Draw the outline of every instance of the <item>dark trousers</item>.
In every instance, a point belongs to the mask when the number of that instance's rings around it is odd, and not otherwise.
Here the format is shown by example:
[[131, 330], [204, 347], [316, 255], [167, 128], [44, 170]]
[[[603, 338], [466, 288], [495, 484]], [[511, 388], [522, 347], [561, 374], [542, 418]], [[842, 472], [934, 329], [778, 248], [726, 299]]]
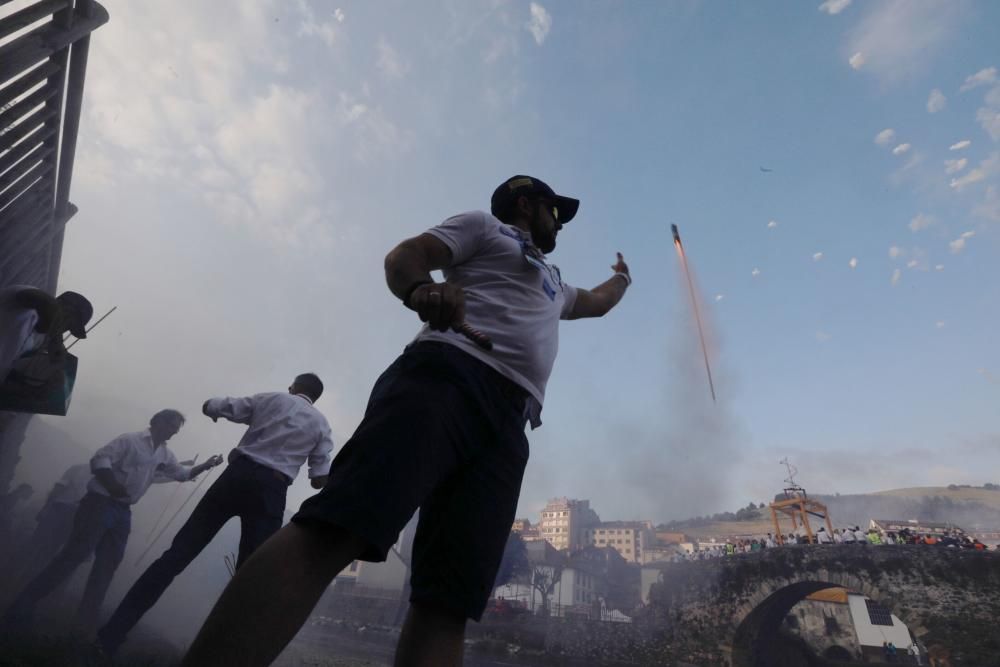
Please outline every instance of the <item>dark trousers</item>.
[[209, 543], [230, 518], [239, 517], [242, 523], [237, 568], [241, 566], [257, 547], [282, 526], [287, 488], [290, 483], [289, 478], [238, 454], [198, 504], [190, 517], [177, 534], [168, 550], [143, 573], [128, 592], [108, 622], [98, 633], [98, 638], [107, 650], [114, 652], [132, 628], [155, 603], [172, 582]]
[[30, 619], [32, 609], [36, 603], [48, 595], [71, 576], [76, 569], [93, 554], [95, 558], [78, 611], [79, 617], [85, 619], [96, 618], [115, 572], [124, 555], [131, 524], [131, 510], [129, 505], [95, 493], [88, 493], [81, 501], [75, 515], [72, 531], [66, 543], [55, 557], [26, 587], [14, 601], [7, 613], [7, 619]]
[[58, 502], [54, 502], [46, 505], [38, 514], [36, 526], [18, 563], [18, 577], [22, 579], [35, 576], [62, 548], [66, 544], [73, 529], [74, 519], [79, 503], [74, 504]]

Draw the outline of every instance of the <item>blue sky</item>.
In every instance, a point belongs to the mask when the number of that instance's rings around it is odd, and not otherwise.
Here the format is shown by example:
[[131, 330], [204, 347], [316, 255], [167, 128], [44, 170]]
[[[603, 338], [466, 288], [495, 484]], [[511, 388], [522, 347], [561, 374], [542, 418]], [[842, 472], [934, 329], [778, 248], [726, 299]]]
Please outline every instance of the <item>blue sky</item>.
[[[604, 321], [567, 323], [523, 490], [520, 514], [534, 518], [547, 497], [588, 497], [602, 517], [667, 519], [734, 508], [781, 490], [783, 456], [791, 456], [809, 490], [848, 493], [903, 486], [996, 481], [1000, 455], [998, 330], [1000, 193], [1000, 6], [987, 2], [811, 2], [807, 3], [347, 2], [174, 3], [106, 2], [112, 21], [94, 35], [73, 196], [80, 208], [66, 239], [62, 285], [91, 295], [97, 309], [120, 309], [82, 348], [81, 384], [71, 416], [59, 423], [95, 445], [142, 424], [150, 412], [169, 404], [192, 416], [173, 444], [179, 453], [226, 451], [240, 431], [200, 419], [197, 408], [208, 395], [282, 389], [299, 370], [314, 368], [328, 383], [321, 405], [342, 444], [359, 421], [372, 382], [416, 331], [417, 321], [384, 290], [381, 259], [393, 244], [463, 210], [486, 207], [493, 188], [511, 173], [533, 173], [583, 203], [552, 256], [569, 282], [590, 288], [606, 278], [616, 250], [623, 252], [636, 280], [622, 304]], [[669, 223], [679, 224], [710, 324], [719, 403], [711, 405], [692, 333], [690, 307], [670, 240]], [[310, 494], [300, 480], [290, 505]]]

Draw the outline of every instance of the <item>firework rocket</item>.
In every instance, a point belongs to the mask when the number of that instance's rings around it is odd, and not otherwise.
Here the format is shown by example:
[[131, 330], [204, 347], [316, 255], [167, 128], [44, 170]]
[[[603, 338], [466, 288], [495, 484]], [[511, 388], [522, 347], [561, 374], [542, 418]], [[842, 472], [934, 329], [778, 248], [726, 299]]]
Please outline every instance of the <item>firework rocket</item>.
[[671, 228], [674, 244], [680, 258], [681, 262], [687, 281], [697, 326], [711, 395], [714, 403], [716, 398], [708, 357], [698, 303], [695, 293], [683, 246], [680, 237], [678, 228], [676, 224], [671, 224]]

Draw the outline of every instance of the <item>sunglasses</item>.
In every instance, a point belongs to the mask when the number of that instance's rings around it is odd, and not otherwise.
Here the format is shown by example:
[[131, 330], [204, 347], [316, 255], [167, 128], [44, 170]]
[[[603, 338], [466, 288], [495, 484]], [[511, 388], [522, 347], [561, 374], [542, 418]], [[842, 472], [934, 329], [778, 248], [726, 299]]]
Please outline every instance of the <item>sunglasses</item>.
[[547, 207], [550, 211], [554, 220], [558, 222], [559, 220], [559, 210], [557, 205], [547, 200], [539, 200], [539, 202], [543, 207]]

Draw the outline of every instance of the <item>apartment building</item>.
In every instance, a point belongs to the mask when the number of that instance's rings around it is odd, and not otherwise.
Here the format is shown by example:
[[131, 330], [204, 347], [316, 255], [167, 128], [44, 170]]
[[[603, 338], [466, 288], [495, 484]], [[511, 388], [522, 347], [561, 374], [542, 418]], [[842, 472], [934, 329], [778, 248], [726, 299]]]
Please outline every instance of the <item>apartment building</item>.
[[645, 550], [653, 548], [655, 542], [652, 521], [611, 521], [595, 524], [585, 530], [584, 537], [585, 543], [593, 546], [614, 548], [628, 563], [642, 563]]
[[579, 500], [562, 497], [553, 499], [543, 508], [538, 528], [539, 535], [557, 549], [562, 550], [578, 549], [587, 544], [586, 537], [586, 532], [590, 527], [599, 523], [600, 519], [594, 510], [590, 508], [589, 500]]

